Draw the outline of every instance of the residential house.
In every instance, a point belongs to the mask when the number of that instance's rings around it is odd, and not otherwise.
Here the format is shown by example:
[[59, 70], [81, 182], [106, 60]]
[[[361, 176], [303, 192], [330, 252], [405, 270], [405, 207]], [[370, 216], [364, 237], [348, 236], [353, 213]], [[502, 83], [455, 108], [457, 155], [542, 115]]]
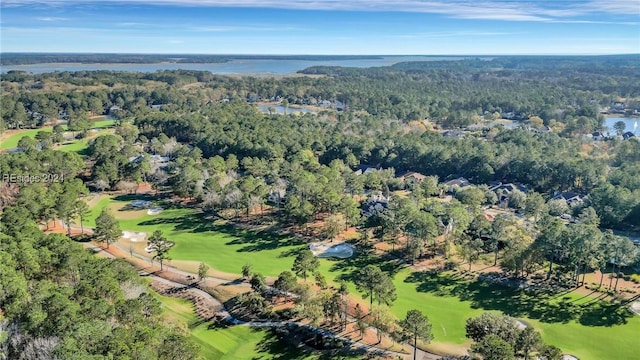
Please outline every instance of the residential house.
[[448, 193], [452, 193], [461, 188], [463, 188], [471, 185], [471, 184], [467, 179], [463, 177], [459, 177], [459, 178], [447, 181], [444, 184], [446, 187]]
[[326, 100], [322, 100], [317, 102], [317, 106], [322, 107], [328, 108], [331, 107], [332, 104], [331, 101]]
[[272, 191], [268, 194], [267, 201], [268, 203], [276, 205], [283, 205], [286, 199], [286, 190], [274, 190], [276, 191]]
[[592, 135], [593, 140], [598, 141], [602, 141], [606, 139], [605, 135], [601, 132], [593, 132]]
[[416, 184], [419, 183], [423, 182], [426, 177], [426, 176], [417, 172], [413, 171], [407, 171], [405, 172], [400, 174], [396, 177], [401, 181], [402, 181], [405, 186], [411, 187]]
[[460, 139], [458, 138], [464, 138], [465, 136], [463, 132], [458, 130], [449, 130], [444, 132], [441, 134], [445, 137], [452, 138]]
[[116, 115], [118, 111], [122, 110], [121, 107], [120, 107], [116, 105], [112, 105], [108, 110], [108, 116], [114, 116]]
[[367, 174], [381, 170], [381, 168], [374, 167], [370, 165], [362, 164], [360, 165], [358, 165], [354, 171], [355, 174], [358, 175]]
[[137, 163], [143, 160], [146, 156], [149, 160], [150, 167], [153, 171], [156, 169], [166, 167], [170, 161], [170, 157], [157, 155], [152, 155], [141, 153], [136, 156], [128, 158], [130, 163]]
[[375, 213], [383, 210], [387, 207], [389, 202], [389, 198], [385, 196], [381, 191], [373, 191], [370, 195], [361, 205], [361, 210], [364, 216], [369, 217]]
[[559, 193], [555, 193], [554, 197], [551, 199], [556, 200], [562, 199], [563, 200], [571, 207], [582, 205], [584, 201], [582, 196], [576, 193], [568, 192], [561, 192]]
[[613, 102], [610, 107], [609, 113], [617, 113], [622, 114], [625, 112], [626, 104], [623, 102]]
[[491, 182], [490, 185], [489, 190], [495, 192], [498, 198], [498, 203], [506, 206], [506, 203], [508, 199], [509, 194], [514, 190], [518, 190], [524, 193], [528, 193], [528, 188], [521, 184], [508, 183], [504, 184], [500, 182]]
[[165, 104], [153, 104], [149, 106], [152, 110], [160, 111], [161, 110], [167, 105]]

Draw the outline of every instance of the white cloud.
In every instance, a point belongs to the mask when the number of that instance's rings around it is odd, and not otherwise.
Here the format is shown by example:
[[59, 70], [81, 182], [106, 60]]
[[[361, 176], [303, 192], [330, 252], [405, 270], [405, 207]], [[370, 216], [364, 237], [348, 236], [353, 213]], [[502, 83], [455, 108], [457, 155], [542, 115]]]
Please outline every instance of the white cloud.
[[77, 4], [95, 4], [99, 3], [163, 5], [210, 7], [257, 7], [310, 10], [325, 10], [396, 11], [439, 14], [455, 18], [512, 21], [549, 22], [557, 20], [566, 20], [577, 16], [607, 14], [634, 16], [640, 17], [640, 1], [634, 0], [548, 1], [524, 2], [509, 0], [487, 0], [483, 1], [463, 0], [454, 0], [450, 1], [440, 0], [427, 1], [423, 0], [267, 0], [106, 0], [2, 0], [2, 6], [39, 5], [61, 6]]
[[467, 30], [463, 31], [448, 31], [428, 32], [416, 33], [412, 34], [392, 35], [387, 37], [394, 38], [406, 38], [408, 39], [413, 38], [417, 39], [436, 38], [459, 37], [465, 37], [472, 36], [476, 37], [493, 36], [497, 36], [516, 35], [516, 33], [506, 32], [496, 32], [480, 31]]
[[66, 21], [68, 20], [68, 18], [60, 17], [36, 17], [35, 20], [47, 22], [51, 22]]

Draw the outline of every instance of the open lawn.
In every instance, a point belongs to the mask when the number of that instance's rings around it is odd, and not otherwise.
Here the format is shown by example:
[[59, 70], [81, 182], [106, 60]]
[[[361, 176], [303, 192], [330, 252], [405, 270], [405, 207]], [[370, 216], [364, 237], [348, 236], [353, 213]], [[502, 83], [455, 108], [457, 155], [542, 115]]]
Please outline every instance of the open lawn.
[[[49, 132], [53, 131], [51, 126], [38, 129], [30, 129], [20, 130], [13, 133], [11, 135], [0, 138], [0, 150], [14, 149], [22, 137], [26, 136], [34, 138], [37, 133], [41, 131]], [[85, 139], [75, 140], [67, 145], [62, 145], [59, 149], [63, 151], [76, 151], [78, 152], [83, 149], [83, 145], [75, 145], [78, 144], [84, 144], [84, 148], [89, 140], [84, 141]], [[93, 123], [92, 129], [105, 129], [113, 126], [115, 122], [114, 120], [100, 120]], [[66, 125], [62, 126], [66, 129]]]
[[43, 128], [41, 129], [31, 129], [18, 131], [0, 140], [0, 149], [4, 150], [16, 148], [19, 141], [22, 137], [26, 136], [34, 138], [37, 133], [41, 131], [45, 131], [48, 132], [52, 131], [52, 128]]
[[[637, 336], [640, 332], [640, 316], [634, 315], [625, 307], [616, 306], [596, 298], [597, 295], [587, 296], [572, 292], [558, 295], [528, 293], [478, 281], [469, 281], [454, 273], [432, 274], [425, 272], [413, 272], [399, 261], [391, 259], [382, 259], [366, 249], [358, 248], [354, 257], [340, 260], [330, 259], [321, 259], [321, 271], [330, 282], [338, 278], [351, 279], [355, 271], [369, 264], [376, 265], [393, 276], [398, 298], [391, 309], [401, 319], [409, 309], [417, 308], [427, 314], [433, 324], [434, 342], [432, 349], [448, 349], [458, 353], [467, 342], [464, 326], [466, 319], [487, 311], [499, 311], [522, 320], [540, 330], [545, 341], [585, 360], [609, 358], [629, 359], [638, 357]], [[209, 220], [189, 209], [167, 209], [155, 217], [145, 214], [138, 219], [120, 220], [122, 230], [143, 231], [149, 233], [157, 229], [163, 230], [166, 236], [177, 244], [170, 252], [172, 259], [204, 262], [217, 270], [237, 274], [245, 263], [252, 263], [254, 270], [271, 277], [290, 268], [296, 251], [305, 246], [290, 238], [241, 230]], [[100, 200], [95, 207], [110, 205], [108, 200]], [[115, 203], [125, 204], [124, 198], [120, 196]], [[354, 286], [350, 282], [350, 292], [356, 293]]]
[[252, 264], [254, 271], [260, 272], [267, 276], [276, 276], [283, 270], [290, 269], [297, 249], [305, 246], [292, 238], [240, 230], [206, 218], [190, 209], [169, 208], [169, 205], [161, 202], [153, 202], [166, 208], [160, 215], [148, 215], [145, 210], [139, 210], [140, 217], [128, 218], [130, 211], [121, 211], [134, 199], [151, 199], [147, 196], [119, 196], [114, 199], [103, 197], [91, 208], [91, 212], [84, 224], [93, 228], [96, 219], [103, 207], [109, 207], [111, 211], [120, 221], [121, 230], [151, 233], [155, 230], [162, 230], [165, 236], [176, 243], [169, 254], [173, 259], [205, 262], [213, 268], [228, 273], [240, 273], [242, 266], [248, 263]]
[[[18, 146], [18, 142], [25, 136], [34, 138], [38, 132], [43, 131], [49, 132], [53, 131], [53, 127], [49, 126], [38, 129], [28, 129], [15, 131], [10, 135], [4, 135], [0, 140], [0, 150], [5, 150], [12, 149]], [[58, 150], [67, 151], [74, 151], [80, 154], [87, 146], [89, 142], [89, 138], [72, 140], [57, 148]], [[92, 129], [100, 130], [112, 127], [116, 122], [113, 120], [100, 120], [93, 123]], [[67, 126], [63, 125], [63, 126], [66, 131]]]
[[65, 152], [75, 152], [81, 155], [85, 155], [84, 153], [89, 146], [89, 142], [92, 138], [82, 138], [84, 139], [79, 139], [67, 142], [56, 148], [59, 150]]
[[329, 356], [329, 354], [315, 353], [300, 349], [294, 349], [285, 345], [274, 336], [269, 330], [244, 326], [215, 327], [210, 323], [203, 323], [195, 316], [191, 303], [185, 300], [168, 297], [152, 292], [156, 298], [160, 301], [165, 321], [178, 327], [189, 329], [189, 337], [200, 346], [202, 358], [209, 360], [248, 360], [261, 359], [298, 360], [339, 359], [343, 360], [352, 359], [359, 359], [360, 357]]
[[206, 359], [253, 359], [258, 358], [260, 354], [257, 352], [259, 344], [267, 337], [268, 333], [265, 329], [258, 330], [242, 326], [236, 326], [224, 328], [209, 328], [211, 323], [202, 323], [196, 316], [192, 308], [192, 304], [185, 300], [168, 297], [153, 293], [160, 300], [162, 305], [163, 315], [166, 321], [180, 328], [188, 328], [190, 332], [189, 335], [192, 340], [200, 346], [201, 352], [201, 356]]

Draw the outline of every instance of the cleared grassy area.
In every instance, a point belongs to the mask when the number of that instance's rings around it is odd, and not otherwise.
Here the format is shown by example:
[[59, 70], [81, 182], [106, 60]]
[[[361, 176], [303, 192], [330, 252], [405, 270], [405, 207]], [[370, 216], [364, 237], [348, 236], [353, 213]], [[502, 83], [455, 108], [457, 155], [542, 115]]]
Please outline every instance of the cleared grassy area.
[[200, 354], [203, 359], [212, 360], [254, 360], [258, 359], [265, 360], [269, 359], [290, 360], [307, 360], [330, 359], [350, 360], [361, 359], [361, 357], [329, 356], [322, 353], [288, 347], [281, 342], [266, 329], [253, 328], [246, 326], [234, 326], [218, 328], [209, 326], [212, 323], [201, 323], [194, 314], [191, 304], [185, 300], [168, 297], [153, 293], [155, 297], [159, 299], [162, 305], [163, 315], [165, 321], [178, 327], [189, 330], [189, 337], [200, 346]]
[[52, 131], [52, 128], [43, 128], [41, 129], [34, 129], [22, 130], [15, 133], [1, 140], [0, 141], [0, 149], [4, 150], [9, 149], [16, 148], [19, 141], [22, 137], [26, 136], [34, 138], [37, 133], [41, 131], [50, 132]]
[[[640, 332], [640, 317], [631, 313], [628, 309], [576, 293], [569, 293], [551, 296], [540, 294], [529, 294], [519, 291], [475, 281], [469, 281], [453, 273], [435, 274], [412, 272], [397, 261], [382, 259], [363, 249], [358, 249], [355, 257], [340, 260], [322, 259], [320, 270], [330, 282], [340, 278], [351, 280], [355, 271], [369, 264], [374, 264], [393, 276], [398, 298], [392, 307], [393, 314], [402, 319], [408, 310], [417, 308], [427, 314], [433, 324], [435, 347], [442, 348], [447, 344], [462, 345], [467, 343], [464, 326], [467, 318], [475, 316], [485, 311], [499, 311], [527, 322], [541, 331], [545, 341], [585, 360], [606, 358], [629, 359], [638, 357], [637, 337]], [[168, 209], [157, 216], [144, 215], [138, 219], [120, 220], [122, 230], [143, 231], [149, 233], [157, 229], [163, 230], [166, 236], [177, 244], [170, 252], [172, 259], [205, 262], [214, 269], [237, 274], [245, 263], [252, 263], [254, 270], [269, 276], [275, 276], [282, 271], [290, 269], [297, 250], [305, 246], [289, 238], [240, 230], [211, 221], [189, 209]], [[109, 201], [101, 200], [96, 207], [109, 205]], [[358, 294], [351, 282], [349, 287], [352, 294]], [[121, 199], [114, 203], [123, 204], [127, 201]]]
[[[52, 132], [52, 127], [44, 127], [39, 129], [27, 129], [18, 131], [7, 137], [0, 139], [0, 149], [3, 150], [16, 148], [19, 141], [22, 137], [26, 136], [34, 138], [37, 133], [41, 131], [48, 132]], [[92, 129], [103, 129], [111, 127], [115, 124], [115, 120], [100, 120], [93, 123]], [[80, 139], [82, 140], [75, 141], [71, 144], [61, 146], [59, 149], [63, 151], [78, 151], [82, 149], [81, 145], [74, 145], [77, 143], [81, 143], [86, 139]], [[65, 150], [65, 146], [67, 146], [72, 150]], [[67, 129], [66, 125], [63, 125], [63, 129]], [[86, 148], [86, 141], [85, 143], [84, 142]]]
[[249, 327], [239, 326], [209, 329], [209, 323], [201, 323], [193, 312], [191, 303], [185, 300], [168, 297], [155, 294], [162, 304], [163, 316], [166, 321], [178, 327], [189, 329], [189, 336], [193, 341], [199, 345], [201, 350], [200, 355], [205, 359], [219, 359], [219, 360], [269, 358], [274, 357], [262, 357], [265, 355], [258, 353], [259, 345], [268, 335], [267, 331], [263, 329], [253, 329]]
[[581, 359], [629, 359], [637, 357], [637, 334], [640, 334], [640, 317], [631, 313], [627, 308], [616, 306], [589, 296], [571, 293], [557, 295], [531, 294], [481, 282], [464, 280], [449, 274], [429, 275], [402, 270], [395, 277], [394, 282], [397, 288], [398, 299], [391, 310], [398, 316], [403, 316], [410, 308], [418, 308], [430, 317], [436, 341], [460, 344], [466, 342], [464, 326], [465, 320], [484, 311], [499, 311], [522, 320], [540, 330], [544, 340]]
[[92, 138], [83, 138], [85, 139], [80, 139], [72, 141], [73, 142], [66, 143], [56, 148], [56, 150], [59, 150], [65, 152], [75, 152], [83, 156], [83, 152], [88, 148], [90, 139]]
[[144, 196], [121, 196], [114, 199], [103, 197], [91, 209], [90, 214], [85, 221], [85, 225], [95, 227], [95, 219], [104, 207], [109, 207], [111, 211], [120, 221], [121, 230], [151, 233], [155, 230], [162, 230], [165, 236], [176, 243], [170, 253], [171, 258], [179, 260], [189, 260], [206, 263], [216, 270], [231, 273], [240, 273], [242, 266], [248, 263], [252, 264], [254, 271], [260, 272], [267, 276], [276, 276], [285, 269], [290, 269], [297, 250], [304, 246], [292, 238], [278, 236], [266, 233], [258, 233], [240, 230], [206, 218], [190, 209], [170, 208], [165, 204], [166, 209], [158, 215], [149, 215], [144, 211], [140, 211], [140, 217], [127, 219], [130, 212], [121, 210], [134, 199], [150, 199]]

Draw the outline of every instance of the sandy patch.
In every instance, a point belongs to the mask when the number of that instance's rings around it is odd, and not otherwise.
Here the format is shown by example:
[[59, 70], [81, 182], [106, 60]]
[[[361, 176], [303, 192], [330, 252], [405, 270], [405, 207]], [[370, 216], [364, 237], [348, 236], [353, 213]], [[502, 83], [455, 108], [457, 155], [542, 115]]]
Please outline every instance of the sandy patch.
[[151, 201], [141, 200], [135, 200], [131, 202], [131, 206], [137, 208], [146, 208], [151, 206], [152, 204], [152, 202]]
[[165, 208], [159, 207], [153, 207], [155, 208], [148, 209], [147, 212], [148, 215], [157, 215], [161, 213], [164, 209]]
[[146, 240], [147, 234], [143, 232], [139, 232], [123, 231], [122, 234], [122, 238], [127, 239], [132, 242], [138, 242]]
[[316, 257], [325, 258], [335, 257], [338, 258], [348, 258], [353, 256], [354, 250], [353, 246], [347, 243], [341, 243], [333, 245], [328, 244], [316, 243], [309, 244], [309, 248]]
[[640, 301], [634, 301], [630, 306], [631, 311], [632, 311], [638, 315], [640, 315]]

